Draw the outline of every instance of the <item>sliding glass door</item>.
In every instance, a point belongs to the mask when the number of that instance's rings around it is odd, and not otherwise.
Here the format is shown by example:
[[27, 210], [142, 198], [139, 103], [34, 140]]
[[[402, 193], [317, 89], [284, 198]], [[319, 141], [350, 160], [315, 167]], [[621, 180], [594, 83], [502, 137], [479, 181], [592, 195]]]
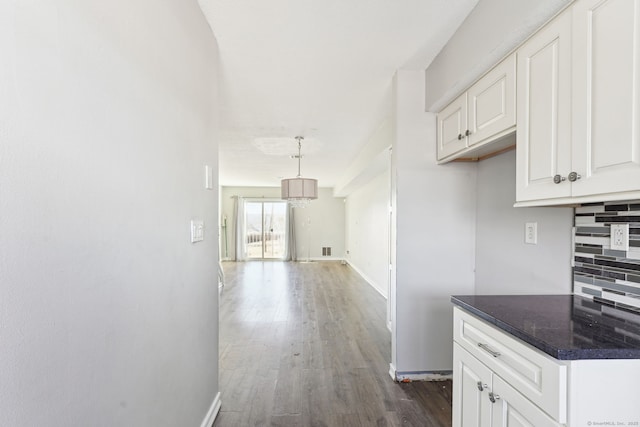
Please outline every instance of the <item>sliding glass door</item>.
[[246, 253], [248, 259], [283, 259], [287, 252], [286, 225], [286, 216], [287, 202], [282, 202], [245, 201], [245, 219]]

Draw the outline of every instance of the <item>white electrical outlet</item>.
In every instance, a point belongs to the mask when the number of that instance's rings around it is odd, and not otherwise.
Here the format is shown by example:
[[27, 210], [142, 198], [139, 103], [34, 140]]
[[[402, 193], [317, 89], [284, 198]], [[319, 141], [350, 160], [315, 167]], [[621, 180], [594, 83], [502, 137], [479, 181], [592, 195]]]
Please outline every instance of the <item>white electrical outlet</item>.
[[612, 250], [629, 251], [629, 224], [611, 224], [610, 231], [611, 239], [610, 246]]
[[525, 243], [530, 244], [537, 244], [537, 222], [530, 222], [525, 224]]

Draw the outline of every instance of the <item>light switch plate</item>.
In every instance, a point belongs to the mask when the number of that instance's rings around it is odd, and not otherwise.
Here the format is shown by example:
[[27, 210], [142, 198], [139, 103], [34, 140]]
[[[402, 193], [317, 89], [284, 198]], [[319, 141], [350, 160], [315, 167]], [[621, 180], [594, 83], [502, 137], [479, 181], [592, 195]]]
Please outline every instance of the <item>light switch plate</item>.
[[199, 242], [204, 240], [204, 222], [201, 220], [191, 220], [191, 243]]
[[529, 222], [525, 224], [525, 243], [530, 244], [537, 244], [537, 222]]
[[610, 231], [610, 235], [611, 239], [610, 246], [612, 250], [629, 251], [629, 223], [625, 224], [611, 224]]
[[213, 169], [210, 165], [205, 165], [205, 189], [213, 189], [213, 181], [214, 183], [213, 174]]

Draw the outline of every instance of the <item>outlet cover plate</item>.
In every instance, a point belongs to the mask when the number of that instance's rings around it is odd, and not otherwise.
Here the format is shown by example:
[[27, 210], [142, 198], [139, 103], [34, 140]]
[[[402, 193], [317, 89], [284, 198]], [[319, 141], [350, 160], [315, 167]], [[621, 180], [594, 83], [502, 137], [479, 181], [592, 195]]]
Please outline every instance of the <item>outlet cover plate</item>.
[[529, 222], [525, 224], [525, 243], [528, 244], [537, 244], [537, 222]]
[[612, 250], [629, 251], [629, 224], [627, 223], [625, 224], [611, 224], [611, 228], [610, 233], [611, 239], [610, 246]]

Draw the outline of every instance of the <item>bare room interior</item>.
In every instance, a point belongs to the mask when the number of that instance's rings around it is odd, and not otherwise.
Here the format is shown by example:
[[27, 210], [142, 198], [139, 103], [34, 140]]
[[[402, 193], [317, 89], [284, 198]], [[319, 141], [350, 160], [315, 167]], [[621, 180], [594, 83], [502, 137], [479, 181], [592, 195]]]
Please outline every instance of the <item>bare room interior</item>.
[[367, 1], [127, 0], [0, 1], [0, 408], [0, 426], [433, 426], [500, 426], [573, 427], [640, 424], [640, 126], [640, 0], [371, 0]]

